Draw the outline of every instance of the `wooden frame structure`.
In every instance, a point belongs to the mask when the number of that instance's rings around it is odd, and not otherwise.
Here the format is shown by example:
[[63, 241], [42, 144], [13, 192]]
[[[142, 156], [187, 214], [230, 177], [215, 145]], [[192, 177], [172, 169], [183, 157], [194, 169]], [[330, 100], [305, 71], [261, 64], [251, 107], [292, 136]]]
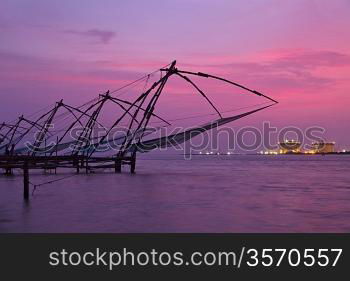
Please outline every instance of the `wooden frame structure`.
[[[74, 107], [66, 104], [60, 99], [51, 109], [40, 116], [34, 121], [27, 119], [22, 115], [14, 124], [0, 123], [0, 168], [4, 169], [6, 175], [11, 175], [13, 170], [20, 167], [24, 172], [24, 197], [28, 198], [29, 169], [55, 170], [59, 168], [74, 168], [78, 174], [82, 168], [88, 173], [91, 169], [106, 168], [114, 168], [115, 172], [121, 172], [122, 165], [130, 165], [130, 172], [135, 173], [137, 146], [142, 144], [151, 118], [156, 118], [169, 126], [170, 123], [154, 113], [156, 105], [170, 77], [175, 75], [191, 85], [209, 104], [221, 120], [225, 119], [215, 105], [207, 96], [188, 76], [195, 76], [218, 80], [240, 88], [252, 94], [261, 96], [276, 105], [277, 101], [257, 91], [248, 88], [235, 82], [216, 76], [200, 72], [183, 71], [176, 68], [176, 60], [167, 66], [158, 70], [162, 74], [160, 79], [155, 82], [132, 102], [115, 97], [109, 91], [100, 95], [85, 107]], [[129, 122], [126, 133], [117, 149], [112, 156], [102, 157], [95, 155], [101, 146], [108, 142], [109, 134], [127, 118]], [[111, 103], [123, 111], [108, 129], [106, 127], [104, 134], [97, 138], [92, 136], [93, 128], [97, 125], [103, 126], [98, 119], [106, 103]], [[51, 130], [56, 119], [61, 114], [69, 115], [73, 120], [56, 138], [54, 144], [47, 145], [47, 140], [53, 137]], [[37, 130], [34, 140], [29, 148], [17, 147], [33, 130]], [[80, 131], [76, 139], [67, 142], [70, 132], [75, 126], [80, 126]], [[206, 130], [213, 128], [212, 127], [202, 127]], [[73, 148], [67, 153], [67, 147]], [[59, 113], [62, 109], [66, 113]], [[249, 114], [256, 112], [257, 110], [249, 112]], [[265, 106], [259, 110], [269, 107]], [[184, 137], [184, 141], [189, 139]], [[243, 117], [248, 114], [239, 117]]]

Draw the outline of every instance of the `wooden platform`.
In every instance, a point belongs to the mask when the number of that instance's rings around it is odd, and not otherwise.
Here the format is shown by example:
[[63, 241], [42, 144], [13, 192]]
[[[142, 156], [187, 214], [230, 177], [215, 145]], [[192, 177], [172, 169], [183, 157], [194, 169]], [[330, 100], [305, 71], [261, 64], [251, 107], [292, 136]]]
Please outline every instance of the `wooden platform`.
[[132, 164], [136, 159], [132, 157], [124, 157], [120, 158], [116, 157], [96, 157], [76, 156], [36, 156], [16, 155], [14, 156], [0, 155], [0, 168], [6, 169], [11, 168], [22, 168], [25, 163], [27, 163], [30, 169], [60, 168], [76, 168], [78, 167], [83, 168], [89, 166], [96, 168], [103, 167], [104, 169], [107, 165], [111, 165], [114, 163], [128, 164]]
[[116, 173], [120, 173], [122, 169], [122, 165], [130, 165], [130, 172], [135, 174], [136, 161], [136, 157], [88, 157], [79, 155], [65, 156], [44, 156], [6, 155], [0, 155], [0, 169], [3, 169], [5, 175], [12, 175], [15, 169], [23, 169], [23, 196], [25, 200], [29, 200], [29, 171], [32, 169], [53, 170], [57, 173], [57, 168], [65, 168], [76, 169], [76, 173], [79, 173], [81, 169], [84, 169], [87, 174], [92, 170], [97, 169], [114, 168]]

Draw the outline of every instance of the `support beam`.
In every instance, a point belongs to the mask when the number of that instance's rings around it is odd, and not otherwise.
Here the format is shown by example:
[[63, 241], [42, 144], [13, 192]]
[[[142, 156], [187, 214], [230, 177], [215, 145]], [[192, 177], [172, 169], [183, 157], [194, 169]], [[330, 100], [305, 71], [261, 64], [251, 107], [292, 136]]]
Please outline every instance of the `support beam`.
[[85, 171], [87, 175], [89, 172], [89, 167], [88, 162], [89, 160], [90, 159], [86, 158], [85, 165]]
[[76, 169], [76, 173], [79, 174], [80, 172], [80, 165], [79, 160], [76, 156], [73, 161], [73, 167], [77, 168]]
[[136, 155], [131, 158], [130, 168], [130, 172], [133, 174], [135, 173], [136, 165]]
[[23, 167], [23, 176], [24, 184], [23, 197], [25, 200], [29, 200], [29, 172], [28, 163], [29, 162], [25, 161]]
[[6, 167], [5, 170], [5, 175], [10, 176], [14, 173], [12, 173], [12, 168], [8, 167]]
[[115, 173], [121, 173], [122, 161], [121, 159], [116, 158], [115, 161]]

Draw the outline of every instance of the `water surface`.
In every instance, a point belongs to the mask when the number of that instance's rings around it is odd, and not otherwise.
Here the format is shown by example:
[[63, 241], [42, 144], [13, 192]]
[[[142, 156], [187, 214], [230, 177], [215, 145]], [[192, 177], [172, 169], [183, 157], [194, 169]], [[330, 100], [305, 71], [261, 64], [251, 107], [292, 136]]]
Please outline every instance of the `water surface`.
[[[137, 162], [137, 173], [133, 175], [127, 172], [115, 174], [108, 170], [88, 175], [82, 174], [38, 188], [28, 204], [22, 200], [22, 177], [19, 175], [11, 177], [0, 175], [0, 232], [350, 232], [350, 156], [283, 156], [231, 155], [229, 156], [194, 156], [192, 160], [185, 160], [175, 156], [167, 156], [157, 159], [151, 156]], [[31, 171], [30, 180], [36, 184], [70, 175], [72, 171], [62, 171], [56, 176]]]

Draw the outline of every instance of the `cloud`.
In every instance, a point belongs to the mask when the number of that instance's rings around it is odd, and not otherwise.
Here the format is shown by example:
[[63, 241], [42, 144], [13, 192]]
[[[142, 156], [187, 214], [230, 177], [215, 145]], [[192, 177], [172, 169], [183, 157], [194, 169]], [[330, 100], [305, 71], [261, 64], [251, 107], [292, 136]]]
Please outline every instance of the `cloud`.
[[[338, 52], [330, 51], [289, 50], [281, 53], [280, 51], [270, 52], [268, 56], [265, 54], [255, 55], [240, 62], [235, 62], [233, 58], [227, 58], [232, 62], [224, 62], [217, 64], [208, 64], [204, 66], [205, 70], [231, 77], [239, 81], [255, 87], [262, 87], [268, 91], [273, 90], [281, 91], [290, 90], [299, 93], [307, 91], [316, 93], [320, 91], [328, 89], [337, 85], [340, 80], [341, 74], [347, 73], [350, 66], [350, 55]], [[195, 68], [200, 69], [199, 65]]]
[[310, 69], [317, 67], [327, 67], [350, 66], [350, 56], [346, 54], [341, 53], [332, 51], [300, 51], [298, 52], [294, 52], [290, 53], [278, 58], [273, 62], [276, 66], [280, 67], [297, 68]]
[[0, 59], [1, 63], [0, 74], [0, 94], [2, 98], [0, 106], [0, 121], [15, 118], [19, 113], [29, 114], [37, 108], [43, 107], [52, 101], [64, 99], [67, 104], [78, 105], [96, 96], [106, 90], [114, 90], [140, 77], [143, 73], [121, 69], [106, 69], [93, 62], [88, 62], [76, 60], [66, 60], [32, 56], [23, 54], [5, 52], [0, 50]]
[[84, 31], [70, 30], [66, 30], [65, 33], [76, 35], [84, 37], [97, 39], [100, 43], [107, 44], [116, 36], [115, 32], [111, 31], [95, 29], [89, 29], [91, 30]]
[[[144, 75], [143, 73], [122, 69], [107, 69], [93, 62], [76, 61], [68, 60], [61, 60], [3, 52], [0, 49], [0, 60], [2, 63], [2, 67], [0, 70], [0, 93], [15, 90], [21, 90], [23, 93], [30, 92], [29, 88], [34, 89], [36, 97], [43, 96], [49, 92], [48, 89], [52, 90], [65, 88], [69, 94], [70, 89], [75, 89], [82, 87], [93, 89], [98, 93], [102, 89], [116, 89]], [[8, 94], [5, 99], [11, 99], [14, 97]]]

